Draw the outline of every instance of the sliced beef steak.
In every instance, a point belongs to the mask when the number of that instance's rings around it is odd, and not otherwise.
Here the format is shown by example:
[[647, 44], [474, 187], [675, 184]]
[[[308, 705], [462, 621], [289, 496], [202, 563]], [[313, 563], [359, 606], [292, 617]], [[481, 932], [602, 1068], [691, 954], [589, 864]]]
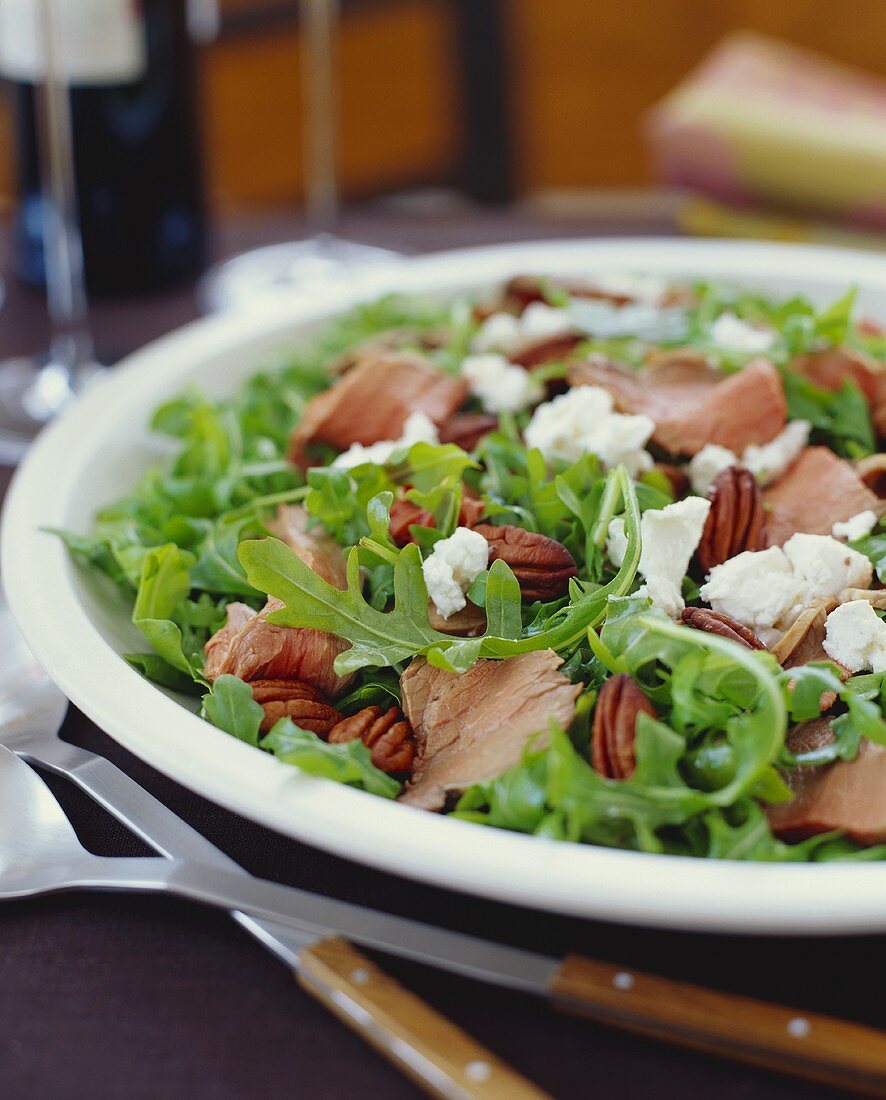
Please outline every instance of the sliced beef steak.
[[571, 385], [598, 385], [611, 393], [620, 412], [646, 414], [657, 424], [651, 439], [672, 455], [694, 455], [708, 444], [718, 444], [740, 455], [748, 445], [769, 442], [784, 428], [787, 414], [786, 401], [778, 370], [766, 359], [754, 360], [738, 373], [725, 375], [694, 356], [675, 356], [639, 371], [630, 371], [598, 357], [571, 364], [568, 376]]
[[524, 654], [504, 661], [480, 660], [462, 676], [436, 668], [420, 658], [413, 661], [401, 678], [402, 706], [415, 734], [416, 748], [413, 776], [400, 800], [428, 810], [442, 810], [449, 793], [462, 791], [474, 782], [490, 779], [518, 762], [530, 737], [542, 733], [542, 744], [551, 718], [568, 728], [573, 718], [576, 699], [581, 690], [558, 671], [562, 661], [551, 649]]
[[870, 509], [880, 516], [884, 504], [864, 485], [851, 465], [826, 447], [814, 446], [805, 449], [797, 460], [779, 480], [763, 492], [766, 515], [765, 528], [768, 545], [783, 545], [795, 532], [830, 535], [835, 522], [844, 522], [859, 513]]

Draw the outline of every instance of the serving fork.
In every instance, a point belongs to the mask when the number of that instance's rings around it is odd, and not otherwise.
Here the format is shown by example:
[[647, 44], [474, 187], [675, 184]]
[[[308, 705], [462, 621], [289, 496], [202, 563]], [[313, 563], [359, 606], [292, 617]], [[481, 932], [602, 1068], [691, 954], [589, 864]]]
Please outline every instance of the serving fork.
[[[0, 675], [0, 739], [25, 759], [67, 777], [172, 862], [153, 859], [104, 859], [88, 855], [80, 846], [58, 803], [35, 774], [0, 749], [0, 896], [17, 896], [63, 885], [168, 890], [227, 907], [250, 895], [257, 901], [252, 913], [234, 912], [235, 919], [295, 971], [300, 984], [431, 1094], [442, 1097], [535, 1098], [545, 1095], [369, 961], [348, 940], [472, 978], [548, 998], [556, 1007], [643, 1035], [876, 1096], [886, 1096], [886, 1034], [873, 1029], [574, 956], [562, 960], [452, 932], [253, 878], [110, 762], [56, 737], [67, 703], [25, 647], [7, 611], [0, 609], [0, 649], [5, 659]], [[50, 850], [63, 858], [49, 869], [39, 857]], [[279, 906], [288, 914], [284, 921], [272, 919], [267, 905]], [[16, 807], [13, 792], [23, 780], [28, 790]], [[10, 840], [16, 832], [32, 834], [16, 845]]]

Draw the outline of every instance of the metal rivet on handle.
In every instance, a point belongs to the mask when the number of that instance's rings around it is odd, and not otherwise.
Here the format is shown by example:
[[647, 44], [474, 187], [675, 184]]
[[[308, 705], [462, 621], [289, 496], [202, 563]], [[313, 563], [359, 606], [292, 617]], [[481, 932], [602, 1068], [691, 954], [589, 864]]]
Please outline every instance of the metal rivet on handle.
[[360, 985], [367, 984], [370, 979], [370, 974], [365, 968], [358, 968], [351, 972], [350, 978], [353, 983]]
[[488, 1063], [481, 1061], [475, 1061], [470, 1063], [466, 1067], [466, 1074], [472, 1081], [479, 1082], [483, 1082], [488, 1080], [492, 1073], [491, 1067]]
[[788, 1034], [794, 1038], [805, 1038], [811, 1033], [811, 1025], [808, 1019], [801, 1017], [794, 1017], [788, 1022], [787, 1027]]
[[634, 985], [634, 977], [628, 972], [620, 971], [613, 976], [612, 983], [613, 987], [618, 990], [625, 991], [632, 989]]

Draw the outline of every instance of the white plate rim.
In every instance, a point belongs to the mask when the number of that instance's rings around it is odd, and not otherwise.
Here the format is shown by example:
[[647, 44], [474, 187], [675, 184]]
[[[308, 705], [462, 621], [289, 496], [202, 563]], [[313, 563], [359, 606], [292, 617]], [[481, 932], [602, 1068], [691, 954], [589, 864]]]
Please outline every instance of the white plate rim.
[[886, 864], [749, 864], [627, 852], [548, 841], [438, 817], [325, 781], [307, 777], [204, 723], [147, 682], [112, 649], [84, 609], [73, 583], [73, 568], [60, 542], [41, 529], [58, 523], [77, 490], [78, 473], [101, 441], [85, 439], [111, 401], [141, 402], [146, 412], [185, 383], [193, 362], [334, 313], [393, 286], [419, 292], [459, 283], [474, 285], [521, 271], [638, 270], [736, 279], [767, 277], [805, 282], [811, 265], [824, 265], [830, 282], [856, 282], [886, 297], [886, 265], [880, 257], [850, 250], [753, 242], [617, 239], [544, 241], [460, 250], [412, 259], [387, 272], [377, 271], [348, 289], [296, 302], [286, 295], [251, 309], [194, 322], [129, 356], [43, 433], [13, 480], [3, 513], [1, 571], [9, 603], [32, 651], [72, 701], [122, 745], [160, 771], [223, 806], [310, 844], [380, 869], [452, 889], [565, 914], [653, 926], [723, 932], [806, 934], [876, 931], [886, 928]]

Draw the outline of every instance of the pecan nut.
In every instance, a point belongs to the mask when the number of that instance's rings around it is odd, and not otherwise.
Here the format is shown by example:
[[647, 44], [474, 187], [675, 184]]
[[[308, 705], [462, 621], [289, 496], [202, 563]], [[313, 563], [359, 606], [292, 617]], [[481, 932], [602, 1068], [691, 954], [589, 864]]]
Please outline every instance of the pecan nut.
[[633, 774], [636, 764], [634, 748], [638, 715], [644, 713], [655, 719], [658, 713], [637, 682], [630, 675], [621, 673], [614, 676], [604, 683], [598, 695], [594, 715], [591, 739], [591, 754], [593, 767], [601, 774], [612, 779], [627, 779]]
[[411, 771], [414, 757], [414, 737], [410, 724], [396, 705], [385, 712], [378, 706], [369, 706], [346, 718], [341, 719], [329, 732], [327, 740], [331, 743], [344, 743], [360, 738], [370, 751], [372, 763], [385, 773], [407, 773]]
[[327, 700], [319, 690], [303, 681], [279, 680], [257, 680], [250, 683], [254, 700], [263, 707], [265, 714], [260, 730], [267, 733], [280, 718], [289, 718], [299, 727], [322, 736], [326, 735], [340, 721], [341, 715]]
[[484, 413], [455, 413], [447, 419], [439, 429], [439, 439], [441, 444], [454, 444], [469, 452], [474, 450], [483, 438], [498, 429], [499, 421], [496, 415]]
[[753, 631], [730, 616], [707, 608], [695, 607], [687, 607], [682, 611], [681, 620], [689, 627], [734, 641], [752, 650], [766, 650], [766, 646]]
[[566, 594], [569, 580], [577, 574], [577, 566], [570, 552], [559, 542], [546, 536], [513, 525], [495, 526], [488, 524], [478, 524], [473, 529], [484, 536], [490, 547], [489, 561], [504, 560], [510, 567], [518, 580], [523, 598], [530, 600], [550, 600]]
[[763, 496], [755, 477], [746, 467], [732, 466], [720, 473], [714, 480], [707, 494], [711, 506], [696, 553], [697, 561], [705, 573], [741, 552], [761, 550], [765, 545]]

